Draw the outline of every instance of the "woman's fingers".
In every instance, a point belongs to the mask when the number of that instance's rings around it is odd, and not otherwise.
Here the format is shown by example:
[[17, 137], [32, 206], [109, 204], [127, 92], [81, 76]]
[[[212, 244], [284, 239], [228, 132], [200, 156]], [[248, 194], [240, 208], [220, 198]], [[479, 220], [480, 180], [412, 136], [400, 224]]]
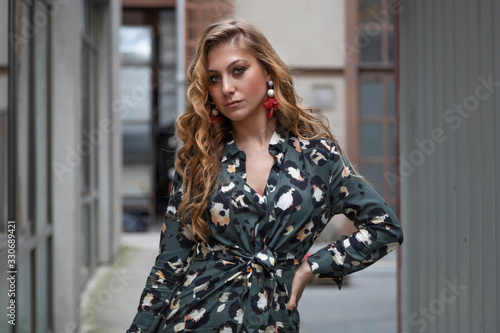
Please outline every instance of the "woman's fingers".
[[296, 301], [295, 295], [294, 297], [293, 294], [291, 298], [290, 296], [289, 302], [287, 304], [287, 309], [291, 311], [297, 306]]
[[287, 304], [287, 310], [294, 310], [298, 303], [306, 286], [309, 282], [314, 276], [310, 267], [307, 262], [303, 262], [299, 267], [295, 273], [292, 283], [292, 290], [289, 301]]

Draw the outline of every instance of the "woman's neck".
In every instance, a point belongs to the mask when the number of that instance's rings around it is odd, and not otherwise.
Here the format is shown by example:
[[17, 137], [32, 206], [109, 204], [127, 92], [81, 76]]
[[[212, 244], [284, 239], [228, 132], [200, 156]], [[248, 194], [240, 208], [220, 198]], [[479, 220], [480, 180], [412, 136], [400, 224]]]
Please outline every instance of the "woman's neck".
[[274, 118], [270, 121], [266, 119], [265, 125], [261, 125], [255, 124], [253, 126], [249, 126], [246, 124], [241, 124], [233, 123], [232, 130], [232, 134], [236, 144], [240, 150], [244, 150], [249, 147], [253, 148], [258, 147], [267, 147], [274, 132], [276, 127], [276, 122]]

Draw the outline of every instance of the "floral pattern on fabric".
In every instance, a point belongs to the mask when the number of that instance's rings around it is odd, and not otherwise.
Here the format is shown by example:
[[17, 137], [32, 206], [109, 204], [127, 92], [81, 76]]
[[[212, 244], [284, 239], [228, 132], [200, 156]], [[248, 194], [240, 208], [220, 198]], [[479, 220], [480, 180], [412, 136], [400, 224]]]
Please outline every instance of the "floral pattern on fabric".
[[245, 153], [239, 150], [230, 134], [221, 158], [220, 181], [207, 207], [207, 217], [210, 227], [210, 235], [204, 243], [194, 243], [177, 219], [176, 209], [182, 198], [181, 179], [176, 175], [161, 235], [159, 252], [141, 297], [138, 312], [128, 332], [159, 332], [236, 333], [299, 332], [299, 316], [297, 309], [290, 311], [286, 309], [295, 270], [333, 215], [343, 214], [353, 221], [358, 230], [349, 237], [345, 236], [306, 258], [314, 274], [321, 278], [332, 278], [340, 288], [344, 276], [369, 266], [402, 243], [403, 237], [399, 222], [394, 213], [374, 189], [343, 165], [340, 154], [331, 140], [323, 138], [304, 140], [291, 136], [283, 129], [277, 128], [270, 142], [269, 151], [276, 159], [270, 172], [265, 193], [261, 196], [246, 183]]

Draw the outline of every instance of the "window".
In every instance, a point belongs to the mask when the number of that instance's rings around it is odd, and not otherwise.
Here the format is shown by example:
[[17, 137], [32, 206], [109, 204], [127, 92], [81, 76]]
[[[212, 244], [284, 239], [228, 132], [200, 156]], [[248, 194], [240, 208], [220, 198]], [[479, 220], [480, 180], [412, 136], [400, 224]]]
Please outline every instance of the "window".
[[394, 0], [359, 0], [359, 41], [361, 50], [360, 57], [360, 62], [361, 66], [392, 66], [394, 61], [393, 44], [393, 36], [394, 32], [393, 19], [393, 10]]
[[[16, 330], [24, 332], [53, 331], [52, 312], [53, 305], [51, 289], [52, 283], [51, 255], [52, 247], [51, 198], [51, 177], [50, 122], [51, 116], [50, 91], [51, 82], [50, 73], [50, 56], [51, 22], [50, 9], [46, 1], [40, 0], [22, 1], [9, 1], [10, 7], [5, 0], [0, 5], [0, 56], [0, 222], [0, 252], [4, 251], [7, 244], [4, 240], [7, 217], [15, 223], [17, 246], [16, 259], [17, 281], [16, 306]], [[7, 268], [7, 256], [0, 258], [0, 267]], [[0, 290], [7, 290], [5, 279], [0, 280]], [[0, 331], [7, 332], [12, 327], [5, 327], [3, 321], [0, 325]], [[30, 30], [26, 27], [37, 27]]]
[[395, 185], [384, 176], [395, 173], [396, 151], [396, 132], [394, 84], [394, 33], [393, 12], [394, 0], [358, 0], [358, 26], [354, 28], [359, 32], [360, 46], [358, 77], [358, 102], [359, 107], [357, 120], [359, 128], [359, 150], [358, 161], [362, 173], [392, 207], [396, 207]]
[[134, 26], [122, 26], [120, 30], [120, 50], [122, 54], [123, 63], [121, 71], [122, 81], [122, 103], [125, 109], [122, 120], [123, 146], [122, 192], [124, 209], [144, 213], [152, 218], [153, 200], [153, 140], [153, 111], [154, 91], [156, 87], [154, 80], [153, 64], [155, 60], [153, 53], [154, 49], [154, 28], [149, 25], [136, 25]]
[[374, 185], [377, 190], [391, 206], [395, 206], [395, 188], [386, 179], [384, 175], [388, 172], [395, 174], [395, 163], [396, 125], [394, 111], [394, 85], [393, 76], [390, 72], [389, 74], [365, 74], [360, 77], [360, 140], [361, 162], [361, 173]]

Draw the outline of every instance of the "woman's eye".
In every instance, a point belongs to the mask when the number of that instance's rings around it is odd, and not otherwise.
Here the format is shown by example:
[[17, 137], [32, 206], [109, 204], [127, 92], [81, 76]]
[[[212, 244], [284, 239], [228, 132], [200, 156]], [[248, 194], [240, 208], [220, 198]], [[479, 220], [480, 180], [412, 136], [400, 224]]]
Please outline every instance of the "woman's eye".
[[210, 76], [209, 79], [212, 84], [214, 84], [220, 81], [220, 77], [218, 76]]
[[235, 75], [239, 75], [243, 73], [245, 70], [246, 69], [242, 67], [238, 67], [234, 69], [234, 73]]

